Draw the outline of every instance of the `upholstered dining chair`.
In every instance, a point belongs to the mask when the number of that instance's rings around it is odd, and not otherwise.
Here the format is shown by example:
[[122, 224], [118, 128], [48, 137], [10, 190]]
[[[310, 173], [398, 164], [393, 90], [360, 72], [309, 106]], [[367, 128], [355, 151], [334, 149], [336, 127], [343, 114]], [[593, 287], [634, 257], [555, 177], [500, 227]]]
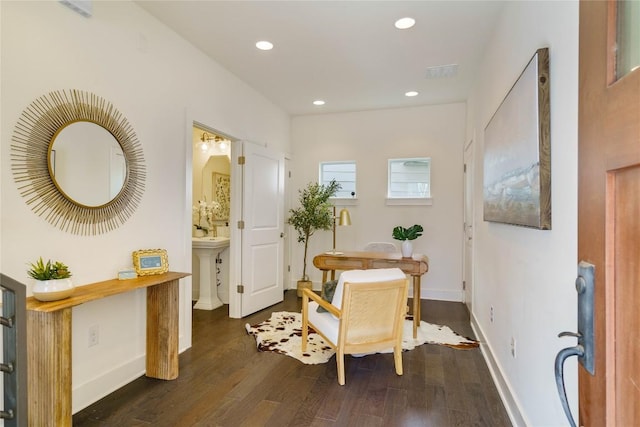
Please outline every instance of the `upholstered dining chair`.
[[[402, 335], [407, 303], [408, 280], [403, 272], [397, 268], [384, 269], [356, 270], [344, 271], [340, 277], [331, 301], [326, 301], [308, 288], [303, 291], [302, 310], [302, 352], [306, 351], [309, 326], [318, 333], [335, 349], [339, 385], [345, 385], [344, 354], [360, 354], [393, 349], [395, 369], [398, 375], [403, 375], [402, 358]], [[318, 312], [318, 306], [323, 307], [326, 311]]]
[[395, 244], [390, 242], [370, 242], [364, 247], [364, 251], [369, 252], [399, 252], [399, 251]]

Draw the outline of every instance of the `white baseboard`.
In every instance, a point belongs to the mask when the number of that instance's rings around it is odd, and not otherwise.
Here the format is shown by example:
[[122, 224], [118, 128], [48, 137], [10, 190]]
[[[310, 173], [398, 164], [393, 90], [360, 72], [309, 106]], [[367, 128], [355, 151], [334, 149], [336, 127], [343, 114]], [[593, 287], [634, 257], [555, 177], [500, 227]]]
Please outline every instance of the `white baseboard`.
[[522, 427], [527, 426], [515, 398], [512, 393], [507, 380], [503, 375], [498, 363], [493, 354], [492, 350], [488, 344], [485, 336], [474, 315], [471, 313], [471, 325], [476, 337], [480, 343], [480, 348], [491, 375], [498, 391], [500, 397], [505, 407], [507, 413], [513, 426]]
[[[421, 299], [437, 300], [442, 301], [459, 302], [463, 302], [463, 291], [459, 290], [432, 290], [430, 289], [424, 290], [424, 287], [421, 294]], [[414, 289], [411, 285], [409, 289]], [[411, 291], [409, 297], [411, 297], [412, 292]]]
[[114, 366], [111, 370], [103, 372], [101, 375], [90, 380], [73, 388], [72, 393], [72, 413], [74, 414], [136, 379], [145, 373], [145, 356], [144, 354], [119, 366]]
[[[143, 353], [143, 355], [101, 374], [101, 375], [90, 380], [73, 388], [72, 393], [72, 415], [87, 407], [145, 374], [146, 370], [146, 357]], [[179, 349], [180, 354], [185, 351], [190, 347]]]

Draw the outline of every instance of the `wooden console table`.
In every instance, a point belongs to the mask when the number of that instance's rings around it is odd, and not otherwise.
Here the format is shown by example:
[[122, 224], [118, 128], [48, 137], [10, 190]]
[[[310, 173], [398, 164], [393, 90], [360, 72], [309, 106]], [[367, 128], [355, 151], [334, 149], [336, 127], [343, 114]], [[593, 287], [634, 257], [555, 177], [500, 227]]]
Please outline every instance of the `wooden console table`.
[[28, 422], [29, 426], [72, 426], [72, 358], [71, 349], [72, 307], [88, 302], [141, 288], [147, 288], [146, 349], [146, 376], [170, 381], [178, 377], [179, 296], [178, 291], [179, 279], [188, 276], [188, 273], [169, 272], [160, 275], [142, 276], [134, 279], [122, 280], [115, 279], [77, 287], [70, 298], [46, 303], [29, 296], [26, 303], [27, 315]]
[[423, 255], [415, 255], [411, 258], [403, 258], [400, 253], [368, 252], [346, 252], [341, 254], [323, 253], [315, 256], [313, 260], [314, 266], [321, 270], [323, 274], [321, 283], [325, 283], [327, 279], [327, 272], [331, 271], [331, 280], [335, 279], [335, 270], [343, 271], [347, 270], [360, 269], [391, 268], [397, 267], [405, 273], [413, 276], [413, 337], [417, 338], [417, 329], [420, 324], [420, 294], [421, 276], [428, 271], [428, 258]]

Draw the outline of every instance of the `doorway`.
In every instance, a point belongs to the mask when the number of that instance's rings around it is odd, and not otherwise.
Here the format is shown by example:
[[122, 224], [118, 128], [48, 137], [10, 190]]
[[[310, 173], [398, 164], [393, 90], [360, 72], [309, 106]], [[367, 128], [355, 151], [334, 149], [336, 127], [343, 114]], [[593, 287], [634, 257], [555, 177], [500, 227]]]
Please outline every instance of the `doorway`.
[[464, 216], [463, 251], [463, 298], [469, 312], [472, 313], [473, 297], [473, 229], [474, 213], [473, 209], [474, 203], [474, 193], [473, 188], [474, 182], [473, 175], [474, 146], [472, 138], [465, 148], [463, 156], [464, 166], [463, 172], [464, 172], [463, 190], [464, 198], [463, 204]]
[[[193, 237], [230, 237], [229, 216], [231, 203], [230, 180], [231, 173], [230, 150], [233, 139], [224, 135], [220, 132], [198, 123], [194, 123], [191, 136], [192, 150], [192, 182], [191, 201], [192, 211], [191, 232]], [[227, 248], [218, 252], [211, 264], [212, 275], [215, 279], [215, 287], [217, 291], [217, 297], [224, 304], [229, 304], [229, 282], [230, 250]], [[198, 256], [192, 256], [192, 301], [197, 301], [201, 298], [200, 279], [200, 265], [201, 261]], [[211, 309], [210, 303], [199, 306]], [[194, 308], [200, 308], [197, 303]]]

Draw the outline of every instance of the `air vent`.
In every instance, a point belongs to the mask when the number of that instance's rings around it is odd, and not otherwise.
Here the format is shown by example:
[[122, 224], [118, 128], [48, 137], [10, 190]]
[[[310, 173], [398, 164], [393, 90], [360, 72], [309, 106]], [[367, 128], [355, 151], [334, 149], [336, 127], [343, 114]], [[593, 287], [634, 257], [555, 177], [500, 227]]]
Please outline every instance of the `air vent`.
[[458, 64], [449, 64], [451, 65], [436, 66], [427, 68], [426, 75], [426, 79], [447, 78], [454, 77], [457, 73], [458, 68]]

